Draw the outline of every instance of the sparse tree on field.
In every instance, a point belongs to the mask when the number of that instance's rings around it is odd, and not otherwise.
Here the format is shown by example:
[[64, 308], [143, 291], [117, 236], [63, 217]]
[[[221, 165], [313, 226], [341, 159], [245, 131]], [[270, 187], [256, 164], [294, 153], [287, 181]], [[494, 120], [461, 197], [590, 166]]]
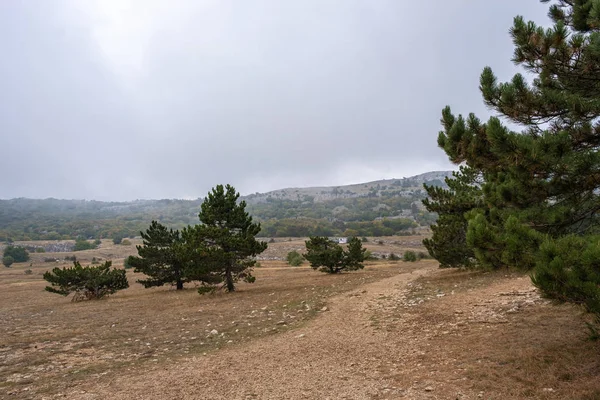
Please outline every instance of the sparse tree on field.
[[138, 256], [131, 256], [127, 258], [127, 265], [134, 267], [134, 272], [139, 272], [144, 274], [148, 277], [137, 281], [147, 288], [166, 285], [175, 285], [177, 290], [182, 290], [185, 283], [193, 280], [190, 274], [190, 260], [185, 243], [180, 232], [177, 230], [170, 229], [156, 221], [152, 221], [150, 226], [145, 232], [141, 232], [143, 244], [137, 246]]
[[355, 270], [364, 268], [363, 262], [365, 261], [366, 257], [366, 248], [363, 248], [361, 240], [356, 237], [352, 237], [348, 243], [348, 250], [345, 252], [346, 262], [348, 265], [348, 270]]
[[251, 216], [245, 211], [246, 205], [245, 200], [238, 203], [239, 195], [231, 185], [217, 185], [209, 194], [202, 204], [199, 216], [201, 224], [190, 228], [186, 233], [191, 249], [202, 248], [202, 254], [197, 254], [196, 267], [201, 269], [200, 273], [205, 274], [210, 270], [210, 275], [218, 277], [224, 284], [224, 288], [228, 291], [234, 291], [236, 282], [241, 279], [247, 282], [254, 282], [255, 278], [252, 275], [252, 268], [257, 261], [253, 258], [267, 249], [267, 242], [258, 241], [255, 237], [261, 230], [260, 223], [254, 223]]
[[334, 274], [344, 271], [349, 271], [361, 269], [365, 266], [363, 264], [366, 249], [362, 249], [362, 243], [356, 236], [349, 241], [348, 251], [346, 251], [336, 242], [332, 241], [326, 237], [311, 237], [306, 242], [307, 253], [302, 256], [308, 261], [313, 269], [317, 269], [323, 272]]
[[118, 291], [129, 287], [125, 270], [119, 269], [111, 269], [112, 262], [107, 260], [104, 264], [97, 266], [82, 267], [79, 262], [74, 262], [74, 267], [55, 268], [51, 271], [46, 272], [42, 277], [52, 285], [45, 288], [46, 291], [66, 296], [75, 292], [74, 301], [82, 300], [99, 299]]

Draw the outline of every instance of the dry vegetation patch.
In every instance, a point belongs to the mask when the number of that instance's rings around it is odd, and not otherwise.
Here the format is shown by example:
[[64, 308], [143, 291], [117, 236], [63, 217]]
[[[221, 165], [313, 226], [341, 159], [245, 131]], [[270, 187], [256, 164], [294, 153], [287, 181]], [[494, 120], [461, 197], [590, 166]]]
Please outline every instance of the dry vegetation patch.
[[[526, 275], [497, 272], [491, 273], [438, 270], [433, 274], [419, 278], [391, 296], [380, 298], [371, 305], [373, 312], [372, 322], [375, 327], [412, 344], [411, 349], [399, 364], [404, 367], [392, 369], [385, 365], [380, 366], [383, 373], [387, 372], [399, 387], [409, 387], [408, 392], [421, 391], [422, 398], [551, 399], [600, 399], [600, 343], [589, 340], [584, 322], [578, 311], [569, 306], [555, 306], [541, 298]], [[423, 393], [424, 388], [430, 389], [429, 396]]]
[[273, 266], [266, 260], [264, 267], [256, 269], [257, 283], [239, 285], [239, 291], [229, 294], [221, 292], [211, 295], [200, 296], [190, 284], [185, 291], [176, 291], [169, 288], [144, 289], [133, 281], [140, 277], [129, 270], [128, 277], [133, 286], [104, 300], [74, 303], [63, 297], [44, 292], [45, 281], [40, 279], [45, 267], [34, 267], [33, 275], [25, 275], [22, 269], [4, 269], [0, 275], [0, 302], [3, 306], [0, 315], [3, 323], [0, 327], [0, 388], [0, 394], [10, 394], [16, 398], [32, 398], [59, 393], [84, 380], [106, 378], [123, 369], [142, 368], [146, 364], [163, 365], [185, 355], [200, 355], [228, 346], [235, 346], [258, 337], [272, 334], [301, 326], [305, 321], [320, 312], [327, 298], [369, 282], [397, 274], [398, 265], [380, 264], [355, 273], [332, 276], [313, 271], [307, 267], [298, 268]]
[[[232, 394], [249, 392], [255, 398], [264, 398], [260, 388], [268, 385], [270, 393], [287, 393], [289, 398], [342, 398], [389, 399], [600, 399], [600, 343], [589, 341], [582, 316], [570, 306], [554, 306], [539, 296], [528, 276], [503, 272], [488, 273], [437, 269], [435, 261], [371, 263], [364, 270], [333, 276], [314, 271], [307, 267], [290, 267], [282, 260], [262, 260], [262, 267], [255, 269], [256, 284], [240, 284], [238, 292], [199, 296], [191, 284], [184, 292], [165, 288], [145, 289], [134, 282], [139, 276], [128, 270], [131, 287], [104, 300], [73, 303], [62, 297], [44, 292], [43, 272], [57, 265], [33, 259], [31, 268], [27, 262], [0, 271], [0, 398], [100, 398], [108, 392], [127, 399], [138, 387], [155, 386], [163, 379], [179, 386], [181, 397], [207, 389], [217, 398], [244, 398]], [[100, 249], [74, 253], [81, 259], [124, 257], [135, 252], [133, 245], [123, 247], [104, 241]], [[412, 237], [384, 239], [384, 244], [369, 241], [366, 247], [399, 254], [406, 249], [421, 250]], [[231, 377], [230, 386], [222, 386], [221, 374], [244, 369], [237, 363], [251, 351], [253, 360], [243, 384]], [[284, 257], [290, 249], [303, 249], [304, 240], [281, 241], [270, 245], [271, 257]], [[118, 380], [121, 393], [112, 393], [113, 382]], [[323, 368], [322, 375], [313, 370], [315, 363]], [[286, 380], [284, 389], [274, 376]], [[314, 381], [329, 373], [325, 382]], [[208, 370], [196, 371], [202, 365]]]

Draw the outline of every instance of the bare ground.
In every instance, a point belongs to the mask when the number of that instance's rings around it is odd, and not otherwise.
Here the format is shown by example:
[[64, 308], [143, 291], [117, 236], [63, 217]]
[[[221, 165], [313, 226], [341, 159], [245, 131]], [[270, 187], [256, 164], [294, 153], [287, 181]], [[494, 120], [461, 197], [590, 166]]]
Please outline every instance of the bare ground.
[[256, 270], [257, 284], [240, 286], [239, 293], [200, 296], [192, 290], [143, 289], [137, 284], [105, 301], [76, 303], [40, 291], [44, 285], [37, 270], [25, 277], [19, 269], [4, 270], [0, 276], [1, 327], [0, 332], [0, 398], [131, 399], [480, 399], [600, 399], [600, 344], [588, 340], [583, 319], [569, 306], [555, 307], [539, 297], [527, 276], [498, 273], [479, 273], [439, 270], [433, 260], [416, 263], [376, 263], [361, 271], [332, 277], [308, 269], [283, 267], [276, 261], [265, 261], [265, 267]]

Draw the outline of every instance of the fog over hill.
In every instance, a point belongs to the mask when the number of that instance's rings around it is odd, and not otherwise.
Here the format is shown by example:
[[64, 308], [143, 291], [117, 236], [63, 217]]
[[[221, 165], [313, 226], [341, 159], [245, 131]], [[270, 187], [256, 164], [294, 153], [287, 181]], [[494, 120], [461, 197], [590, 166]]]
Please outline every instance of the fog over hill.
[[[311, 234], [339, 234], [356, 232], [366, 236], [392, 234], [431, 224], [436, 216], [425, 211], [420, 203], [426, 196], [422, 183], [444, 186], [444, 177], [451, 175], [451, 171], [436, 171], [407, 178], [382, 180], [343, 186], [296, 188], [281, 189], [265, 193], [257, 193], [240, 197], [248, 203], [247, 211], [262, 224], [262, 236], [305, 236]], [[0, 200], [0, 240], [51, 240], [81, 238], [98, 238], [136, 236], [154, 220], [176, 229], [199, 223], [198, 216], [202, 199], [187, 200], [179, 199], [139, 200], [124, 202], [107, 202], [91, 200], [31, 199], [18, 198], [9, 200]]]
[[400, 188], [400, 193], [411, 194], [415, 188], [422, 189], [422, 183], [439, 181], [439, 184], [443, 184], [446, 177], [452, 176], [452, 171], [432, 171], [407, 178], [397, 179], [387, 179], [355, 184], [336, 186], [327, 186], [296, 188], [288, 188], [276, 190], [264, 193], [257, 193], [241, 197], [249, 204], [265, 202], [269, 198], [293, 200], [303, 199], [306, 196], [314, 197], [314, 201], [318, 202], [340, 198], [348, 198], [365, 196], [374, 191], [379, 195], [383, 193], [397, 192]]

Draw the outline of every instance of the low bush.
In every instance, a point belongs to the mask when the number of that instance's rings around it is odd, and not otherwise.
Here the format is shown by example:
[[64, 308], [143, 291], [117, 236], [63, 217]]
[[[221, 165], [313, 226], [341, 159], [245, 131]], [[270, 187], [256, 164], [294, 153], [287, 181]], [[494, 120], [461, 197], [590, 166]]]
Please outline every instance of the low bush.
[[394, 253], [390, 253], [389, 257], [387, 258], [392, 261], [397, 261], [401, 259], [399, 256]]
[[413, 251], [406, 251], [403, 256], [403, 261], [408, 262], [413, 262], [417, 261], [417, 256], [415, 252]]
[[304, 262], [304, 258], [301, 254], [294, 250], [288, 253], [286, 259], [288, 264], [292, 266], [300, 266]]
[[81, 251], [85, 250], [96, 249], [98, 245], [99, 240], [97, 240], [93, 243], [85, 240], [79, 239], [77, 239], [75, 243], [74, 251]]
[[42, 277], [52, 285], [45, 288], [46, 291], [59, 294], [65, 296], [74, 293], [73, 301], [99, 299], [123, 289], [130, 287], [126, 277], [126, 271], [122, 269], [111, 269], [112, 261], [106, 261], [103, 265], [82, 267], [79, 262], [75, 261], [73, 267], [55, 268], [51, 271], [46, 272]]
[[13, 257], [11, 256], [5, 256], [2, 258], [2, 262], [5, 267], [9, 268], [15, 261]]

